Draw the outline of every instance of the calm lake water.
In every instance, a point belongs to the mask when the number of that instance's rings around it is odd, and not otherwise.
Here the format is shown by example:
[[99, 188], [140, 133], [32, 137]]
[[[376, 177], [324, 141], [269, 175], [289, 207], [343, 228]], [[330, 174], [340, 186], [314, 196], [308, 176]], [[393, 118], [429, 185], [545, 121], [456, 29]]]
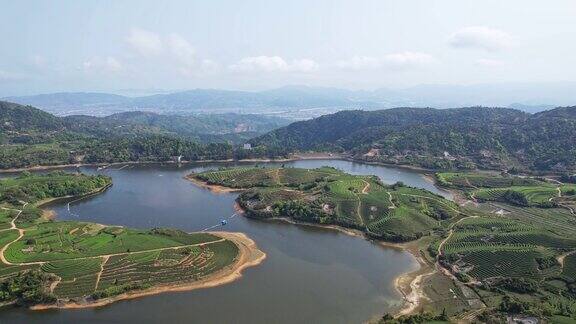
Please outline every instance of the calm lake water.
[[[141, 228], [170, 227], [190, 231], [198, 231], [217, 225], [223, 219], [228, 219], [228, 225], [214, 229], [247, 233], [268, 256], [261, 265], [245, 270], [242, 278], [230, 284], [212, 288], [183, 292], [168, 293], [115, 303], [105, 307], [75, 310], [55, 310], [35, 312], [19, 308], [9, 308], [0, 311], [0, 323], [40, 323], [153, 322], [178, 323], [361, 323], [387, 311], [392, 311], [401, 304], [401, 296], [393, 286], [394, 278], [404, 272], [413, 270], [419, 267], [413, 257], [405, 252], [380, 246], [362, 239], [348, 236], [336, 231], [307, 226], [299, 226], [276, 222], [257, 221], [238, 216], [232, 217], [235, 193], [215, 194], [196, 186], [182, 177], [189, 173], [222, 166], [222, 164], [202, 165], [142, 165], [116, 166], [99, 171], [91, 167], [81, 168], [82, 172], [107, 174], [113, 178], [113, 186], [102, 194], [69, 205], [62, 203], [51, 206], [56, 212], [59, 220], [79, 220]], [[427, 189], [446, 196], [419, 174], [408, 170], [335, 160], [305, 160], [283, 163], [287, 166], [311, 168], [327, 165], [336, 167], [352, 174], [375, 174], [388, 183], [401, 181], [408, 185]]]

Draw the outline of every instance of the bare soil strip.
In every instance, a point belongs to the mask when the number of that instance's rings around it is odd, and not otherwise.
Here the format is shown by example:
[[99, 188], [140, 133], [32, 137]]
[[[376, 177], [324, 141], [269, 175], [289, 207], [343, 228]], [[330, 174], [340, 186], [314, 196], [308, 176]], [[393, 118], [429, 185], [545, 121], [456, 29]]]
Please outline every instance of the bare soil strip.
[[217, 194], [222, 193], [237, 192], [244, 191], [244, 189], [236, 189], [218, 185], [210, 184], [207, 183], [196, 178], [192, 175], [186, 175], [185, 178], [198, 186], [211, 191], [212, 192]]

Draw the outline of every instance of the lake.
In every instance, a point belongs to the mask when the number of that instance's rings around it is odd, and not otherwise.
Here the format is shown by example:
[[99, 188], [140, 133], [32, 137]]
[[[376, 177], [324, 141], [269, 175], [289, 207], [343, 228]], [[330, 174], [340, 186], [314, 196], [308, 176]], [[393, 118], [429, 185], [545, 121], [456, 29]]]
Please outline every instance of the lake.
[[[247, 233], [267, 255], [266, 260], [258, 266], [245, 270], [241, 279], [219, 287], [183, 292], [168, 293], [118, 302], [104, 307], [73, 310], [30, 311], [22, 308], [7, 308], [0, 311], [1, 322], [20, 323], [162, 322], [172, 323], [189, 322], [214, 323], [359, 323], [396, 309], [403, 301], [393, 285], [394, 280], [399, 274], [417, 269], [417, 262], [409, 253], [380, 245], [336, 231], [309, 226], [300, 226], [271, 221], [260, 221], [234, 215], [233, 203], [237, 193], [216, 194], [196, 186], [183, 178], [186, 174], [222, 166], [222, 164], [192, 164], [179, 167], [175, 165], [139, 164], [140, 165], [115, 166], [102, 170], [91, 167], [81, 167], [82, 172], [94, 174], [101, 173], [113, 177], [113, 186], [104, 193], [94, 197], [71, 203], [58, 203], [49, 207], [55, 211], [59, 220], [78, 220], [140, 228], [169, 227], [189, 231], [200, 231], [214, 226], [227, 218], [228, 224], [213, 230], [237, 231]], [[302, 160], [282, 164], [295, 167], [312, 168], [329, 165], [353, 174], [375, 174], [387, 183], [401, 181], [408, 185], [426, 189], [447, 196], [419, 173], [410, 170], [336, 160]], [[281, 163], [259, 163], [259, 165], [274, 166]]]

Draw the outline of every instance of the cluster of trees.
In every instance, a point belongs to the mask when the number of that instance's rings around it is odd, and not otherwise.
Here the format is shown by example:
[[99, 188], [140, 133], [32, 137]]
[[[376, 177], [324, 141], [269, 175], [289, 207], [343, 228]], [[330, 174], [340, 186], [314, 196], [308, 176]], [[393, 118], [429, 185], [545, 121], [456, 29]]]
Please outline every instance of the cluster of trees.
[[50, 276], [43, 272], [35, 270], [22, 272], [13, 277], [7, 279], [0, 282], [0, 301], [5, 302], [11, 302], [13, 301], [20, 305], [31, 305], [45, 303], [50, 303], [55, 301], [55, 297], [49, 293], [47, 287], [51, 279]]
[[449, 322], [449, 318], [445, 309], [444, 308], [441, 314], [435, 314], [428, 312], [423, 312], [416, 314], [401, 316], [395, 319], [391, 314], [387, 313], [378, 321], [378, 324], [415, 324], [435, 322]]
[[96, 300], [110, 297], [119, 295], [130, 291], [137, 290], [141, 290], [149, 287], [150, 286], [138, 283], [127, 283], [129, 284], [118, 285], [114, 285], [105, 289], [94, 292], [91, 297]]
[[563, 173], [560, 179], [562, 182], [571, 183], [576, 183], [576, 174]]
[[288, 201], [278, 202], [274, 205], [274, 209], [277, 214], [283, 216], [293, 218], [297, 220], [305, 221], [310, 222], [326, 222], [326, 214], [322, 218], [323, 214], [320, 210], [316, 210], [311, 207], [309, 203], [304, 202], [296, 200], [297, 201]]
[[18, 186], [6, 186], [0, 181], [0, 202], [7, 202], [11, 204], [18, 204], [22, 201], [29, 202], [35, 202], [47, 198], [71, 196], [77, 196], [89, 193], [100, 188], [107, 186], [111, 183], [111, 178], [102, 175], [92, 176], [69, 174], [57, 171], [44, 175], [33, 175], [28, 172], [24, 172], [14, 181], [18, 182]]

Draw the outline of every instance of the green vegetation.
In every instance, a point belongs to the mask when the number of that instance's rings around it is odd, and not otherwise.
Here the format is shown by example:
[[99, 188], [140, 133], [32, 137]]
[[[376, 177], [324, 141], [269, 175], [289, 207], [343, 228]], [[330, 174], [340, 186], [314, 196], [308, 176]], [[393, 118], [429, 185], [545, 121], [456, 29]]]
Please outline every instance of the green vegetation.
[[178, 156], [187, 161], [240, 158], [248, 157], [261, 151], [243, 150], [234, 146], [260, 133], [287, 124], [284, 120], [269, 117], [229, 114], [222, 116], [213, 115], [205, 116], [170, 116], [139, 112], [128, 112], [105, 117], [77, 116], [57, 117], [32, 107], [0, 101], [0, 169], [83, 163], [103, 163], [137, 161], [172, 161]]
[[401, 316], [396, 318], [389, 314], [385, 314], [378, 322], [378, 324], [417, 324], [422, 323], [433, 324], [437, 324], [450, 323], [447, 313], [443, 310], [442, 314], [436, 315], [429, 313], [422, 313], [418, 314]]
[[563, 107], [531, 115], [514, 109], [498, 108], [472, 107], [455, 109], [399, 108], [375, 111], [344, 111], [306, 121], [291, 124], [249, 141], [255, 147], [286, 153], [297, 151], [319, 150], [349, 153], [357, 159], [368, 161], [414, 165], [435, 169], [511, 169], [572, 171], [576, 171], [576, 148], [573, 143], [576, 136], [576, 107]]
[[89, 176], [81, 174], [70, 174], [59, 171], [55, 171], [44, 175], [33, 175], [28, 172], [21, 173], [18, 177], [12, 178], [0, 179], [0, 203], [7, 203], [17, 205], [21, 202], [25, 202], [33, 204], [46, 199], [57, 197], [76, 196], [80, 196], [88, 194], [111, 185], [111, 178], [102, 175], [94, 176]]
[[576, 319], [576, 264], [574, 256], [576, 251], [576, 215], [566, 204], [576, 198], [565, 194], [573, 190], [573, 185], [545, 181], [545, 179], [523, 178], [507, 175], [474, 174], [468, 173], [441, 173], [436, 175], [439, 184], [460, 191], [464, 195], [476, 200], [478, 204], [473, 210], [474, 216], [464, 218], [453, 224], [450, 233], [439, 247], [439, 262], [453, 273], [460, 281], [469, 283], [487, 306], [487, 311], [478, 318], [485, 321], [493, 321], [507, 314], [520, 314], [538, 317], [567, 316]]
[[0, 245], [2, 260], [0, 264], [0, 302], [13, 302], [24, 305], [53, 302], [57, 300], [82, 300], [106, 298], [132, 290], [149, 288], [154, 286], [183, 284], [199, 280], [233, 263], [238, 256], [238, 248], [234, 243], [211, 234], [203, 233], [189, 234], [178, 230], [166, 229], [140, 230], [82, 222], [56, 222], [44, 219], [36, 206], [49, 199], [68, 197], [77, 197], [101, 191], [112, 183], [109, 177], [54, 172], [43, 175], [33, 175], [25, 171], [17, 177], [0, 180]]
[[459, 196], [473, 199], [463, 207], [424, 190], [407, 187], [401, 184], [384, 185], [377, 178], [368, 176], [353, 176], [332, 168], [325, 167], [311, 170], [287, 168], [234, 168], [203, 172], [192, 176], [207, 183], [244, 190], [236, 200], [249, 216], [258, 218], [287, 217], [299, 221], [337, 225], [360, 230], [370, 237], [390, 241], [409, 241], [422, 238], [409, 244], [417, 247], [420, 254], [434, 268], [437, 264], [448, 270], [454, 279], [437, 272], [423, 278], [422, 286], [431, 301], [426, 303], [421, 314], [397, 318], [383, 317], [381, 323], [424, 323], [452, 319], [468, 321], [475, 318], [482, 321], [499, 322], [511, 314], [548, 318], [562, 316], [576, 319], [576, 217], [566, 203], [574, 201], [573, 185], [560, 183], [541, 178], [519, 177], [506, 174], [474, 173], [442, 173], [435, 175], [441, 185], [460, 192]]
[[391, 186], [384, 185], [376, 177], [356, 176], [349, 175], [333, 168], [325, 167], [316, 169], [278, 168], [232, 168], [194, 174], [193, 177], [208, 183], [234, 188], [248, 189], [240, 195], [237, 201], [247, 212], [248, 216], [260, 218], [281, 217], [288, 217], [301, 221], [325, 224], [335, 224], [360, 230], [373, 237], [393, 241], [406, 241], [413, 240], [442, 227], [442, 222], [459, 216], [460, 212], [457, 205], [427, 191], [408, 187], [399, 183]]
[[481, 187], [488, 188], [500, 188], [516, 186], [526, 186], [542, 184], [542, 181], [529, 178], [523, 178], [504, 174], [498, 175], [483, 173], [466, 173], [446, 172], [436, 173], [436, 178], [440, 185], [451, 188], [462, 189], [462, 188], [469, 189]]

